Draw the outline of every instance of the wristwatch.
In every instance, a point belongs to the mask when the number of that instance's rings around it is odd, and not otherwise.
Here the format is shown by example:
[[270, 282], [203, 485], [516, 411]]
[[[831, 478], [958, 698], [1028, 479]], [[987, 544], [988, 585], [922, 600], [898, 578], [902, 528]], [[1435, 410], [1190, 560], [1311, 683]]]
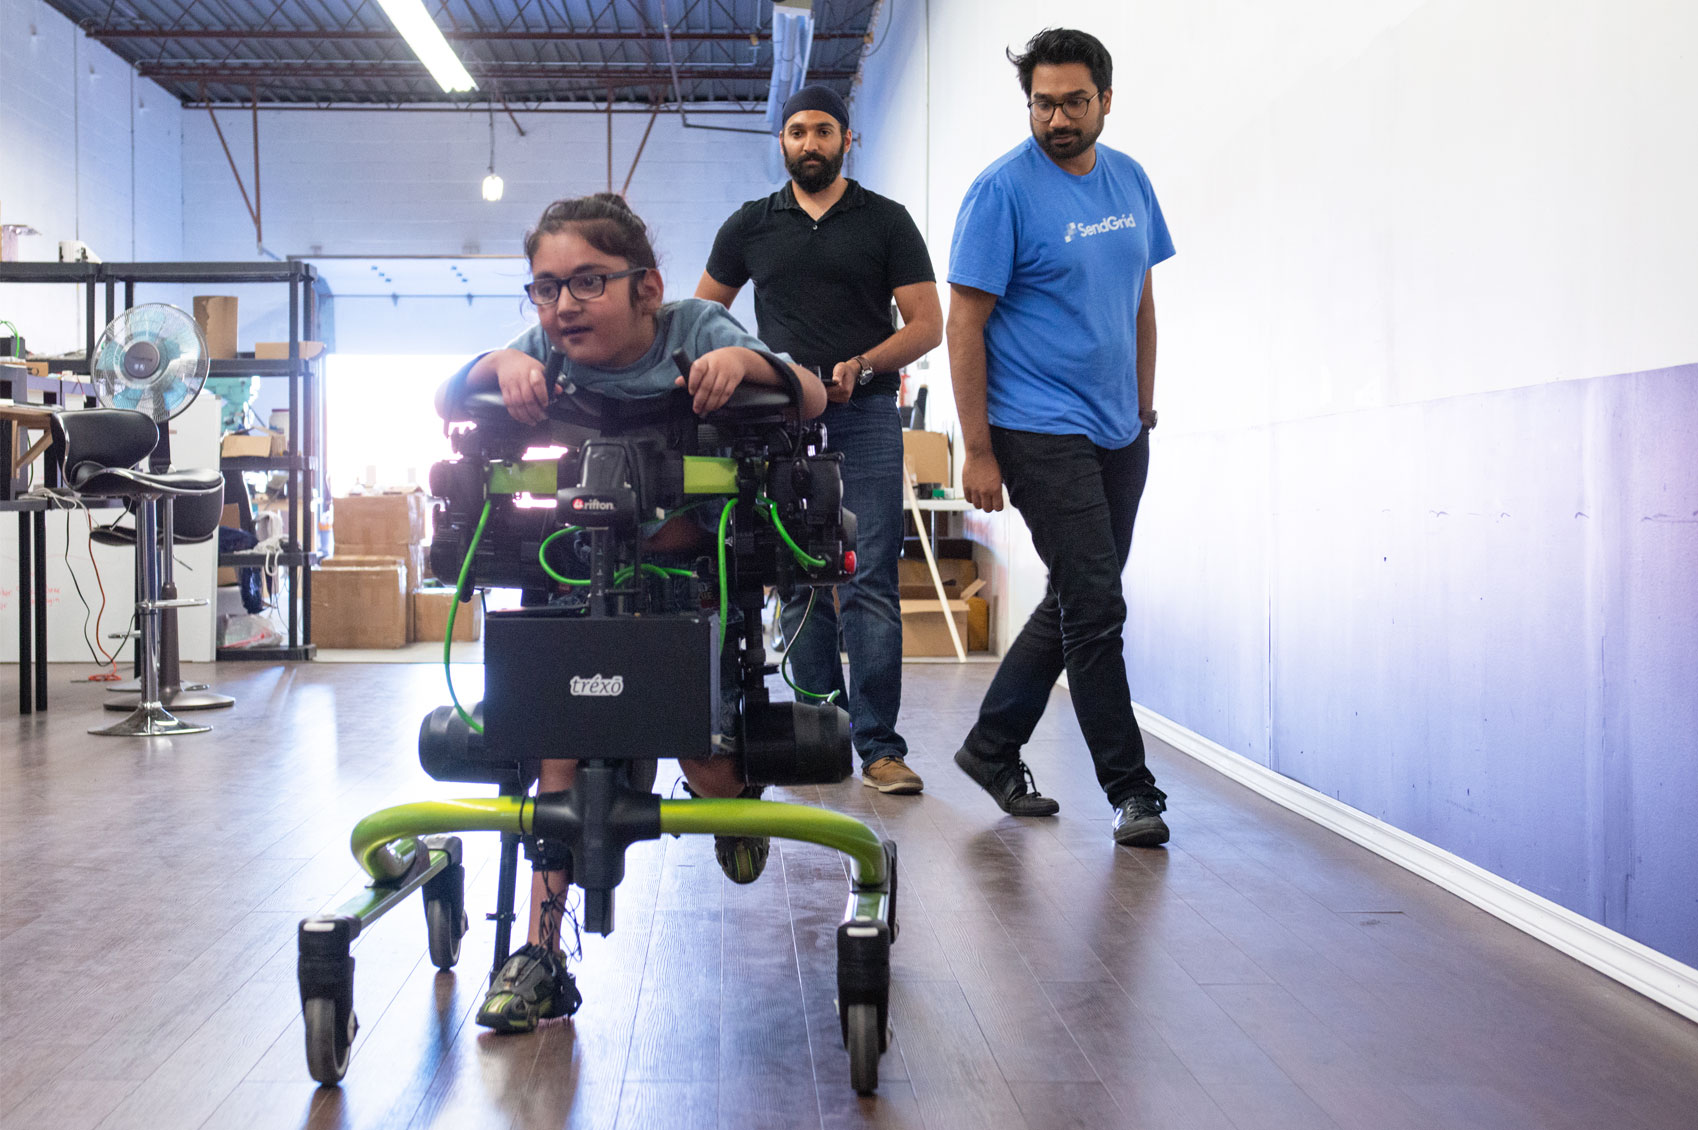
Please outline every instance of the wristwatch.
[[863, 355], [857, 355], [850, 360], [859, 366], [857, 385], [865, 385], [870, 381], [875, 371], [871, 365]]

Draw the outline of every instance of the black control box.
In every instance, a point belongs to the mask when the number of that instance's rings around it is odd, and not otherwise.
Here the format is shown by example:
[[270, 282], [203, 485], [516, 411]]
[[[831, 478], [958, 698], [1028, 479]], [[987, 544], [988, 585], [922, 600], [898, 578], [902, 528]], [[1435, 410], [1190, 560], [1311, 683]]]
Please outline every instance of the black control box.
[[702, 758], [710, 754], [720, 687], [718, 617], [711, 614], [593, 617], [545, 608], [491, 613], [486, 619], [482, 757], [490, 760]]

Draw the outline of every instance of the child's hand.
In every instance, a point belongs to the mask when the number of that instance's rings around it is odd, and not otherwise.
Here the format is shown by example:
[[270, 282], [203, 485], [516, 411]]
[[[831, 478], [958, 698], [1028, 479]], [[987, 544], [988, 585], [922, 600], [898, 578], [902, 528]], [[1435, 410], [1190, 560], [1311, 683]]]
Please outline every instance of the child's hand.
[[747, 365], [741, 354], [755, 355], [750, 351], [730, 346], [705, 353], [692, 364], [688, 377], [679, 377], [675, 383], [687, 389], [693, 395], [692, 410], [699, 415], [708, 414], [723, 406], [744, 379]]
[[542, 363], [519, 350], [502, 349], [492, 354], [498, 384], [505, 406], [514, 419], [527, 424], [540, 424], [546, 417], [549, 394]]

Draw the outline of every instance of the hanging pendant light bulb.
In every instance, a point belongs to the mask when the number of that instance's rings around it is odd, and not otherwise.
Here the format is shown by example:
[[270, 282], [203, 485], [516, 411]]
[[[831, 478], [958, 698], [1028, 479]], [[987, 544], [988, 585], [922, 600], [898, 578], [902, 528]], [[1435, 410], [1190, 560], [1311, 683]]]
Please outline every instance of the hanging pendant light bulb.
[[504, 190], [504, 180], [494, 171], [495, 130], [493, 112], [493, 100], [489, 104], [490, 157], [488, 175], [482, 180], [482, 196], [485, 201], [496, 202], [502, 198]]

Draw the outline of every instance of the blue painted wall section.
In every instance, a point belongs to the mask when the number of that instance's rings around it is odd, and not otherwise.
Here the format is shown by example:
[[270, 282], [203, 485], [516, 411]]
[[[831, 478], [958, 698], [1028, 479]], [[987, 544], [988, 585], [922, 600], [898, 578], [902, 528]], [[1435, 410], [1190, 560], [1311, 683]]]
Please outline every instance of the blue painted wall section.
[[1698, 963], [1698, 364], [1280, 423], [1246, 432], [1156, 436], [1151, 479], [1126, 580], [1131, 613], [1126, 647], [1137, 700], [1215, 741], [1688, 964]]

